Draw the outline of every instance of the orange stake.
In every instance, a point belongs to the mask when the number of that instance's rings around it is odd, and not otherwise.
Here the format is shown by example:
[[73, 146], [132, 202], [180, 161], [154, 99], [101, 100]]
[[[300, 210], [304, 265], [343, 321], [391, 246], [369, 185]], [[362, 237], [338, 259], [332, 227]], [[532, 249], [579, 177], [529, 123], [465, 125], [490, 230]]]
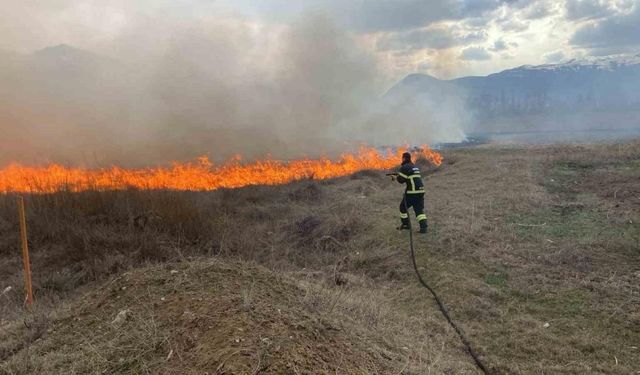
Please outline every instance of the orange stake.
[[26, 305], [31, 306], [33, 302], [32, 282], [31, 275], [28, 246], [27, 237], [26, 219], [25, 210], [24, 200], [22, 196], [18, 196], [18, 200], [19, 214], [20, 224], [21, 240], [23, 257], [24, 269], [25, 286], [26, 298]]

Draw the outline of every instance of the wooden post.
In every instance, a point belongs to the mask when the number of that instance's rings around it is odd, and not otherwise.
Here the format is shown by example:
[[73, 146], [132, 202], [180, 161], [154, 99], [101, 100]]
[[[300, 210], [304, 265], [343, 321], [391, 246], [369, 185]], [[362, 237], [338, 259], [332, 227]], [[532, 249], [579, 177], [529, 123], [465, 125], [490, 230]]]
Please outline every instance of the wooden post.
[[21, 240], [23, 257], [24, 270], [26, 301], [26, 306], [31, 306], [33, 302], [32, 282], [30, 266], [28, 245], [27, 238], [27, 233], [26, 220], [24, 200], [22, 196], [18, 196], [18, 202], [20, 225]]

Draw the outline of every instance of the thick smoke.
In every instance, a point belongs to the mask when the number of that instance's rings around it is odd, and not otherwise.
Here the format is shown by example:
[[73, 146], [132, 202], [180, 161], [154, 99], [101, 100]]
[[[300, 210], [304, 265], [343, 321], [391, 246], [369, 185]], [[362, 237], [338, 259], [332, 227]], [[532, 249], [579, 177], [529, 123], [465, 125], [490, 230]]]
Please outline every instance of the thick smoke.
[[0, 61], [0, 166], [12, 161], [27, 163], [60, 162], [74, 165], [99, 166], [118, 164], [130, 166], [153, 165], [205, 155], [217, 162], [239, 154], [247, 158], [269, 156], [282, 159], [306, 156], [330, 155], [352, 150], [360, 144], [383, 145], [416, 144], [455, 140], [462, 137], [459, 104], [430, 106], [428, 98], [407, 98], [401, 105], [381, 99], [381, 76], [371, 55], [362, 50], [350, 35], [338, 29], [322, 15], [307, 15], [290, 25], [267, 25], [236, 17], [213, 19], [141, 19], [121, 31], [117, 38], [98, 44], [89, 51], [62, 45], [23, 55], [5, 53]]

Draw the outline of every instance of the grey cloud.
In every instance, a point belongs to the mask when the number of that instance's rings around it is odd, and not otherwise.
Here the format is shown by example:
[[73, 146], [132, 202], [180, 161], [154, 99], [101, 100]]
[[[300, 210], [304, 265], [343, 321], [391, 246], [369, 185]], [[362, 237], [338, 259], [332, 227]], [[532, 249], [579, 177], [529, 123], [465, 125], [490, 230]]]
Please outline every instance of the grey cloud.
[[567, 0], [565, 5], [566, 9], [566, 18], [570, 20], [589, 19], [596, 19], [606, 17], [612, 13], [612, 11], [609, 7], [607, 1], [597, 0]]
[[638, 55], [638, 46], [613, 46], [611, 47], [607, 46], [603, 46], [589, 49], [589, 55], [596, 56], [608, 56], [618, 54], [623, 54]]
[[489, 60], [491, 56], [484, 47], [466, 47], [462, 52], [460, 57], [464, 60], [476, 61]]
[[561, 61], [565, 59], [565, 54], [561, 51], [557, 51], [549, 53], [543, 55], [543, 59], [544, 58], [546, 62], [552, 63], [556, 63]]
[[401, 2], [386, 0], [364, 2], [360, 1], [337, 1], [330, 5], [332, 12], [342, 18], [349, 28], [365, 32], [395, 30], [404, 30], [417, 27], [425, 26], [432, 22], [455, 17], [455, 7], [453, 1], [429, 1], [407, 0]]
[[393, 50], [416, 49], [428, 48], [441, 49], [447, 48], [455, 44], [455, 40], [450, 31], [443, 29], [432, 29], [430, 30], [419, 30], [397, 33], [392, 33], [381, 38], [378, 42], [376, 46], [378, 50]]
[[495, 52], [500, 51], [502, 51], [508, 49], [507, 43], [502, 39], [499, 39], [495, 41], [493, 47], [490, 49]]
[[525, 22], [517, 20], [518, 19], [510, 19], [500, 23], [499, 25], [502, 30], [506, 32], [521, 32], [525, 31], [529, 28], [529, 24]]
[[524, 18], [532, 20], [544, 18], [548, 16], [552, 13], [553, 8], [551, 3], [545, 1], [541, 1], [532, 4], [531, 6], [527, 8], [523, 15]]
[[640, 45], [640, 5], [636, 5], [631, 13], [611, 16], [596, 23], [583, 26], [576, 31], [570, 41], [574, 45], [589, 48], [605, 48], [609, 49], [617, 47], [621, 48]]
[[[327, 13], [334, 21], [342, 27], [357, 32], [366, 32], [400, 31], [429, 26], [435, 22], [446, 20], [458, 20], [483, 16], [497, 9], [504, 4], [518, 3], [501, 0], [348, 0], [302, 0], [293, 2], [289, 0], [270, 0], [258, 2], [254, 2], [247, 0], [235, 0], [235, 4], [241, 3], [245, 9], [257, 9], [259, 14], [267, 14], [272, 18], [281, 18], [293, 15], [297, 12], [316, 11]], [[231, 0], [226, 1], [232, 4]]]
[[487, 39], [487, 35], [485, 31], [466, 31], [440, 27], [436, 28], [435, 27], [405, 32], [390, 33], [382, 37], [378, 42], [376, 46], [378, 50], [396, 50], [419, 49], [429, 48], [436, 49], [444, 49], [461, 45], [466, 45], [483, 41]]
[[557, 1], [551, 0], [524, 0], [518, 1], [510, 2], [508, 11], [503, 17], [495, 19], [497, 24], [503, 32], [511, 32], [516, 33], [526, 31], [529, 27], [530, 21], [546, 18], [554, 14], [557, 10], [558, 6]]
[[471, 27], [483, 27], [490, 23], [492, 19], [492, 17], [488, 16], [484, 16], [482, 17], [475, 17], [469, 18], [465, 20], [465, 24]]
[[532, 4], [534, 4], [538, 1], [541, 1], [539, 0], [502, 0], [501, 3], [506, 4], [513, 8], [522, 9], [528, 7]]
[[465, 18], [468, 17], [478, 16], [495, 9], [501, 5], [502, 1], [492, 0], [468, 0], [466, 1], [462, 1], [461, 4], [460, 15]]
[[479, 31], [475, 31], [467, 33], [456, 39], [459, 40], [461, 45], [465, 45], [467, 44], [481, 42], [486, 40], [488, 36], [485, 30], [480, 30]]
[[526, 8], [533, 4], [535, 4], [541, 0], [467, 0], [461, 1], [462, 5], [462, 11], [461, 13], [468, 17], [471, 16], [477, 16], [495, 10], [501, 6], [505, 5], [511, 8], [520, 9]]
[[481, 17], [498, 8], [503, 4], [512, 2], [501, 0], [404, 0], [400, 1], [384, 0], [374, 1], [339, 1], [332, 6], [336, 14], [343, 14], [347, 16], [352, 27], [358, 31], [377, 31], [404, 30], [422, 26], [427, 26], [431, 23], [443, 20], [451, 20]]

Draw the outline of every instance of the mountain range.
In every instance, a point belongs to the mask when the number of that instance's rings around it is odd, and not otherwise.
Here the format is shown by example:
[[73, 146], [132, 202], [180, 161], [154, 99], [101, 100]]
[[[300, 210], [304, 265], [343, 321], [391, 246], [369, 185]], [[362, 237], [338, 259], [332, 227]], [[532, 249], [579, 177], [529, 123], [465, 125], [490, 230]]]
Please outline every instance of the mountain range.
[[456, 96], [462, 98], [478, 118], [491, 118], [496, 116], [507, 115], [593, 111], [624, 111], [640, 109], [640, 54], [636, 55], [619, 55], [576, 59], [557, 64], [526, 65], [485, 76], [471, 76], [448, 80], [441, 80], [425, 74], [413, 74], [409, 75], [392, 87], [386, 94], [387, 98], [425, 97], [429, 100], [437, 100], [442, 97]]

